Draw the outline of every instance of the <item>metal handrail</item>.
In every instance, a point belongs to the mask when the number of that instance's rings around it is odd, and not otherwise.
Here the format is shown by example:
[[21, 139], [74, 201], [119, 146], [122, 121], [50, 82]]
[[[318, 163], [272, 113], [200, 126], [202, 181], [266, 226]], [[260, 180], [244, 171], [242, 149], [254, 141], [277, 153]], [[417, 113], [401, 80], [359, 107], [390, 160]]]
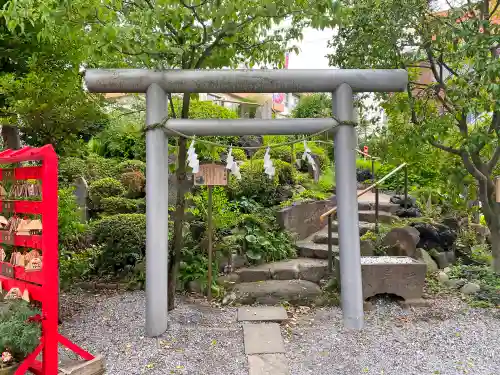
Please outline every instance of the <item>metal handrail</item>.
[[[363, 195], [370, 191], [374, 188], [377, 187], [383, 182], [407, 165], [407, 163], [403, 163], [397, 167], [390, 172], [385, 176], [371, 185], [367, 188], [363, 190], [359, 193], [357, 195], [358, 198]], [[320, 216], [320, 220], [323, 221], [325, 217], [326, 217], [332, 214], [337, 210], [337, 206], [336, 206], [331, 209], [327, 211]], [[407, 194], [406, 191], [405, 194]]]
[[380, 158], [378, 157], [376, 157], [358, 149], [355, 149], [355, 151], [362, 155], [367, 157], [371, 159], [372, 160], [380, 160]]
[[[407, 163], [403, 163], [395, 168], [385, 176], [357, 194], [358, 198], [363, 195], [375, 188], [375, 230], [378, 234], [379, 204], [379, 193], [378, 186], [383, 182], [403, 168], [405, 172], [405, 185], [404, 196], [405, 194], [404, 205], [405, 209], [407, 208], [408, 194], [408, 182]], [[333, 272], [333, 260], [332, 237], [332, 216], [337, 210], [337, 205], [331, 209], [327, 211], [320, 216], [320, 222], [324, 222], [323, 221], [326, 216], [328, 219], [328, 270], [330, 274]], [[372, 159], [372, 173], [374, 170], [374, 159]]]

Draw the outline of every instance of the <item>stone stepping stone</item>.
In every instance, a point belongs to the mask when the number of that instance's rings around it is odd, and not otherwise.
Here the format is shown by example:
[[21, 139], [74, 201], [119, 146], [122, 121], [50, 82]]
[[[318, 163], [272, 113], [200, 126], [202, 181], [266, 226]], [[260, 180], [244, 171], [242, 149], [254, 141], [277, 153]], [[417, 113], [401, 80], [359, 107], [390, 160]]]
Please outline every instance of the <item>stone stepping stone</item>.
[[285, 353], [284, 345], [279, 324], [275, 323], [259, 323], [261, 324], [244, 323], [243, 326], [245, 355]]
[[315, 301], [317, 297], [322, 294], [320, 287], [316, 284], [310, 281], [302, 280], [268, 280], [266, 281], [235, 284], [233, 291], [234, 302], [249, 305], [255, 303], [266, 305], [275, 305], [286, 301], [292, 304], [307, 304]]
[[284, 354], [262, 354], [258, 355], [251, 355], [247, 356], [248, 360], [249, 370], [249, 375], [290, 375], [290, 373], [287, 360]]
[[274, 262], [253, 267], [242, 268], [236, 271], [239, 282], [255, 282], [268, 280], [272, 279], [277, 280], [285, 280], [302, 279], [314, 282], [318, 282], [325, 277], [327, 270], [327, 262], [319, 259], [299, 258], [295, 259]]
[[257, 307], [239, 307], [237, 315], [239, 321], [258, 321], [279, 322], [289, 319], [286, 310], [281, 306], [259, 306]]

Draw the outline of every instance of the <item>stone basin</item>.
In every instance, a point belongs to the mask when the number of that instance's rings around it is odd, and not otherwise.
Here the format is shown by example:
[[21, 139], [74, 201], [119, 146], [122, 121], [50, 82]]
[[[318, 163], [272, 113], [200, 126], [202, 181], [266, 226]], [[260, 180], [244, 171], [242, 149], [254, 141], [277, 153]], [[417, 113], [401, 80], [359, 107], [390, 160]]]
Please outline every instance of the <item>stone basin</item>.
[[[363, 297], [365, 300], [378, 294], [392, 294], [401, 297], [406, 301], [419, 300], [422, 296], [426, 275], [427, 267], [424, 262], [409, 257], [399, 256], [370, 256], [361, 258], [362, 281]], [[340, 286], [340, 260], [337, 256], [335, 259], [335, 267], [337, 280]]]

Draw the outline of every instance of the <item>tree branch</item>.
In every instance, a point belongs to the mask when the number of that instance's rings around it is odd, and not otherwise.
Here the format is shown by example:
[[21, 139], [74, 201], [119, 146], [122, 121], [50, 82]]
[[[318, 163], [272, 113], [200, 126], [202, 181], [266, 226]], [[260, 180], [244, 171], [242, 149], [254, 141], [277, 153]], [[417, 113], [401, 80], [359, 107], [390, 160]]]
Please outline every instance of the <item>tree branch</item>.
[[197, 45], [200, 46], [208, 42], [208, 34], [206, 25], [201, 19], [196, 9], [196, 8], [201, 6], [205, 4], [207, 0], [204, 1], [198, 5], [194, 6], [186, 4], [184, 0], [180, 0], [181, 3], [185, 8], [190, 9], [193, 14], [194, 18], [200, 23], [203, 29], [203, 37], [202, 42], [201, 42]]
[[454, 155], [460, 156], [462, 155], [462, 151], [448, 146], [443, 145], [433, 140], [429, 140], [430, 144], [435, 147], [446, 152], [450, 153]]

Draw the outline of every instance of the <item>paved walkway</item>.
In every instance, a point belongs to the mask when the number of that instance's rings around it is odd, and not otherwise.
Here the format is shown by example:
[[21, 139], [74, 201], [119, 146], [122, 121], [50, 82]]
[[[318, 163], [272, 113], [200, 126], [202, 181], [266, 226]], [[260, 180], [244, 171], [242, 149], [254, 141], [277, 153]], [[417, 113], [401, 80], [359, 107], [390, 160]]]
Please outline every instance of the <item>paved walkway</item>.
[[281, 335], [280, 325], [275, 322], [281, 322], [288, 319], [287, 311], [282, 307], [262, 306], [257, 307], [243, 306], [238, 309], [238, 321], [243, 323], [243, 327], [245, 354], [247, 355], [249, 375], [290, 375], [288, 364], [285, 354], [285, 349], [283, 339]]

